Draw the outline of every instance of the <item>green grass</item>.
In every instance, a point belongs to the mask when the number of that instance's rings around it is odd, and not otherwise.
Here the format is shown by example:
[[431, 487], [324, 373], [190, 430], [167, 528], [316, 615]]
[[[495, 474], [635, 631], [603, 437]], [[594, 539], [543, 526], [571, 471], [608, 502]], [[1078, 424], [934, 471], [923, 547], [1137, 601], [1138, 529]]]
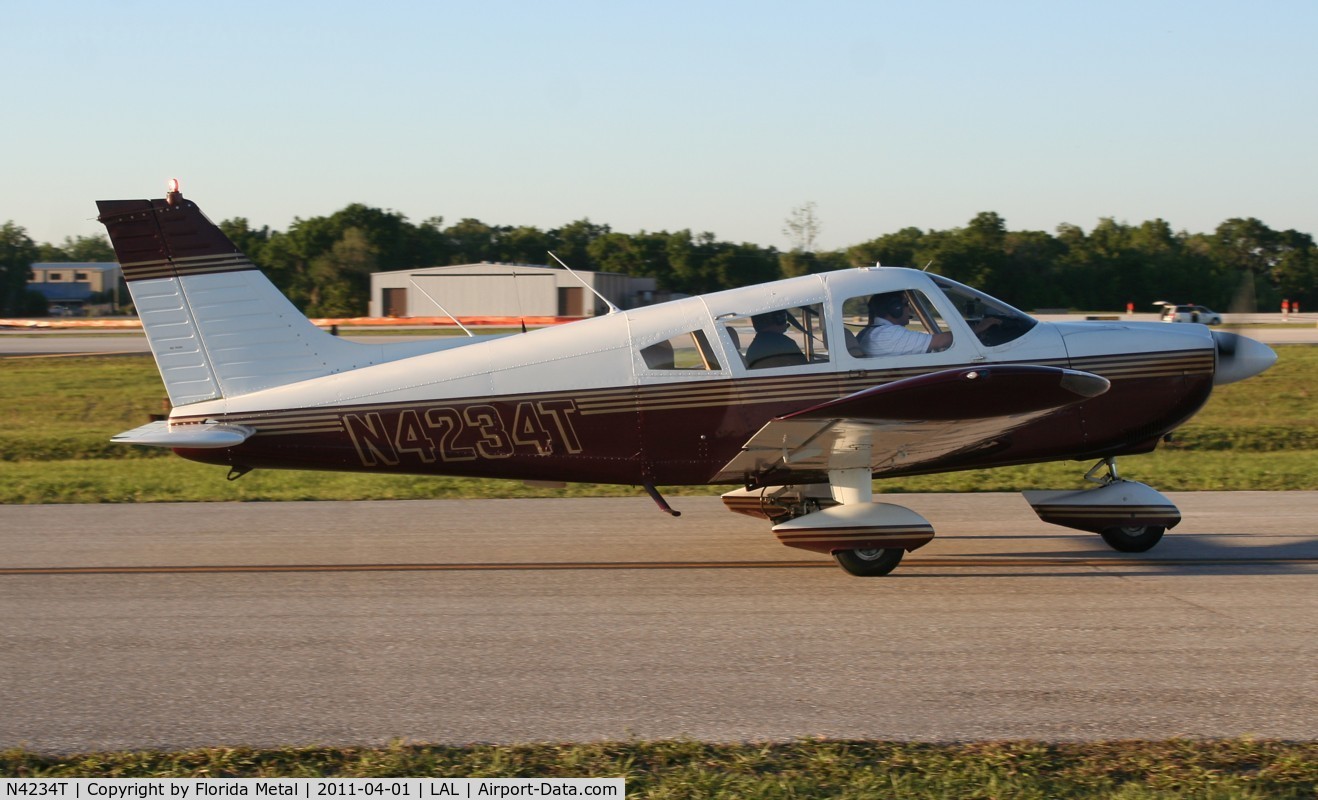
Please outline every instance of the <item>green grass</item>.
[[451, 747], [395, 744], [384, 748], [290, 748], [275, 750], [216, 748], [173, 753], [139, 752], [46, 757], [15, 750], [0, 753], [0, 775], [14, 777], [625, 777], [628, 798], [797, 798], [1271, 798], [1312, 798], [1318, 787], [1318, 743], [1236, 740], [1051, 744], [1032, 742], [941, 744], [807, 740], [786, 743], [718, 745], [687, 741], [545, 745]]
[[[777, 744], [720, 745], [686, 742], [446, 747], [397, 744], [386, 748], [203, 749], [178, 753], [142, 752], [44, 756], [17, 750], [0, 752], [0, 775], [9, 777], [378, 776], [521, 777], [625, 776], [632, 798], [1008, 798], [1313, 798], [1318, 791], [1318, 744], [1241, 740], [1052, 744], [1021, 742], [944, 745], [872, 742], [803, 741]], [[550, 496], [641, 494], [631, 487], [580, 485], [561, 490], [529, 488], [519, 482], [310, 472], [255, 472], [235, 482], [224, 481], [225, 468], [190, 463], [162, 451], [111, 445], [107, 439], [161, 411], [163, 389], [148, 357], [0, 360], [0, 503], [34, 503]], [[1280, 363], [1261, 377], [1219, 389], [1202, 414], [1155, 454], [1122, 460], [1123, 475], [1169, 490], [1220, 489], [1312, 489], [1318, 487], [1317, 347], [1279, 347]], [[1067, 462], [881, 481], [883, 491], [1001, 491], [1078, 485], [1083, 466]], [[673, 487], [672, 495], [717, 493], [712, 487]]]
[[[581, 484], [558, 490], [528, 487], [515, 481], [291, 471], [257, 471], [237, 481], [224, 481], [227, 469], [184, 461], [165, 450], [110, 444], [111, 435], [137, 426], [164, 410], [164, 390], [149, 356], [111, 356], [51, 359], [9, 359], [0, 361], [0, 503], [34, 503], [435, 498], [464, 497], [610, 496], [640, 494], [634, 487]], [[1147, 482], [1164, 490], [1289, 490], [1318, 488], [1318, 346], [1278, 347], [1279, 364], [1259, 377], [1219, 388], [1202, 412], [1154, 454], [1121, 459], [1122, 476]], [[878, 484], [883, 492], [988, 491], [1078, 487], [1086, 465], [1062, 462], [886, 480]], [[671, 487], [665, 494], [718, 494], [719, 487]]]

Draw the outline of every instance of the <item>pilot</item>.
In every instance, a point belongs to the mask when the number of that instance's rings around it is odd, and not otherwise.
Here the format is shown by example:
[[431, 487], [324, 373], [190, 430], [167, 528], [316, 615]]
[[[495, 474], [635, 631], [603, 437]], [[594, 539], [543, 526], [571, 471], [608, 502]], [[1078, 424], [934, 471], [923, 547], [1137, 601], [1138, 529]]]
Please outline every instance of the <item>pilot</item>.
[[[911, 320], [911, 310], [905, 292], [898, 291], [872, 295], [868, 302], [870, 322], [857, 337], [864, 355], [868, 357], [933, 352], [944, 350], [952, 344], [952, 335], [949, 331], [933, 334], [905, 329]], [[972, 328], [977, 335], [1000, 323], [1000, 318], [986, 317]]]
[[754, 369], [801, 365], [809, 362], [797, 344], [785, 334], [788, 328], [788, 314], [784, 309], [751, 316], [756, 335], [746, 350], [746, 361], [748, 368]]

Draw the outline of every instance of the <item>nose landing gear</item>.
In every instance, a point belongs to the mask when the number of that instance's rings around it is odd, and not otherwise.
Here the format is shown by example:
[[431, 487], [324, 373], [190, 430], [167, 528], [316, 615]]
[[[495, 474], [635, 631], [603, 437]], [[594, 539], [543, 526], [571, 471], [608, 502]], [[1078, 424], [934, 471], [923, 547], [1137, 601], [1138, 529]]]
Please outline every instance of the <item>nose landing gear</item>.
[[1085, 480], [1098, 484], [1098, 488], [1074, 491], [1027, 491], [1023, 494], [1042, 521], [1099, 534], [1110, 547], [1121, 552], [1145, 552], [1157, 545], [1166, 530], [1178, 524], [1181, 518], [1179, 511], [1166, 497], [1145, 484], [1119, 478], [1114, 458], [1100, 460], [1086, 473]]

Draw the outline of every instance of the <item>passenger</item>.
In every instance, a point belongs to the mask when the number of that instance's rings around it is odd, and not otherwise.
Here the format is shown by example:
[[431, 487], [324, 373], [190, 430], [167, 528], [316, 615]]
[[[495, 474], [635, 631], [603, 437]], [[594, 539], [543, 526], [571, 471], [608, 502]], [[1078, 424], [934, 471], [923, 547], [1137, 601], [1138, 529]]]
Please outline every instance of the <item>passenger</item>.
[[[899, 291], [872, 295], [868, 302], [869, 324], [858, 334], [858, 341], [866, 357], [934, 352], [947, 349], [952, 343], [951, 331], [933, 334], [905, 329], [911, 320], [911, 310], [905, 292]], [[977, 335], [999, 323], [1001, 319], [994, 317], [986, 317], [972, 328]]]
[[809, 362], [797, 344], [785, 334], [788, 328], [788, 316], [785, 309], [751, 316], [756, 335], [746, 350], [746, 360], [748, 368], [753, 369], [801, 365]]

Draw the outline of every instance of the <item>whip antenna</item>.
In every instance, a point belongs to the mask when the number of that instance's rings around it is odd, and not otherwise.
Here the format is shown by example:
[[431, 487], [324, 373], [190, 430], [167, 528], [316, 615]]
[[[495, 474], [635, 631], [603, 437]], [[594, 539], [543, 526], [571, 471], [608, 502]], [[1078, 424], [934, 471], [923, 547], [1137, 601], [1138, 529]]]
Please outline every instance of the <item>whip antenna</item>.
[[547, 251], [549, 255], [569, 272], [573, 277], [607, 305], [610, 310], [609, 314], [618, 313], [622, 311], [606, 297], [583, 279], [555, 254], [551, 251]]
[[465, 326], [461, 322], [458, 318], [449, 312], [423, 287], [413, 279], [409, 279], [411, 284], [420, 291], [459, 327], [470, 337], [474, 337], [474, 334]]

